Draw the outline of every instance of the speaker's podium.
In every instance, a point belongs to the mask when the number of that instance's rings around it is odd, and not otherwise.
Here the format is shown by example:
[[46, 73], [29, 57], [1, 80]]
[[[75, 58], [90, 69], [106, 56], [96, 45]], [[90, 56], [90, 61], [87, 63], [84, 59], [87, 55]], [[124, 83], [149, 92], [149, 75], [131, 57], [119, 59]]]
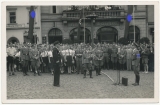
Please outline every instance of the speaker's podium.
[[124, 86], [128, 86], [128, 78], [124, 77], [122, 77], [122, 83]]

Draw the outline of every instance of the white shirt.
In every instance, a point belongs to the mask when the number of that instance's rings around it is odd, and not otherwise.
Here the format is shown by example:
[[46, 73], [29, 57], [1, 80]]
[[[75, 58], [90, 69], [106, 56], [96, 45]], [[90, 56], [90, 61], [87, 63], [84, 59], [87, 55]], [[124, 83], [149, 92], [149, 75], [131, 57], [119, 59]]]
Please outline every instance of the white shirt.
[[52, 51], [48, 51], [48, 55], [49, 57], [53, 57]]
[[66, 54], [66, 50], [62, 50], [62, 55], [65, 56]]
[[18, 57], [20, 57], [20, 52], [21, 51], [17, 52], [15, 56]]
[[7, 51], [8, 55], [13, 56], [15, 55], [17, 51], [16, 48], [12, 47], [13, 48], [10, 47], [6, 49], [8, 50]]
[[66, 53], [66, 55], [71, 55], [72, 57], [74, 53], [75, 55], [75, 51], [74, 51], [70, 49], [69, 49], [65, 51]]
[[41, 53], [42, 58], [43, 57], [46, 57], [47, 55], [47, 51], [45, 51]]

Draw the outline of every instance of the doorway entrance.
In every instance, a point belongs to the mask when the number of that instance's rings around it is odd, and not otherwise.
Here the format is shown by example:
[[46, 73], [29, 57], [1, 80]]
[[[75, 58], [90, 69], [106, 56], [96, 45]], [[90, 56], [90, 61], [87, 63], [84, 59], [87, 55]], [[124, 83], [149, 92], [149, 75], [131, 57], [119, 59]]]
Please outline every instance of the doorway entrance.
[[12, 37], [8, 39], [7, 43], [9, 44], [10, 43], [14, 44], [15, 43], [19, 43], [19, 41], [16, 37]]
[[49, 32], [48, 34], [48, 38], [49, 44], [51, 44], [55, 42], [56, 41], [60, 41], [58, 42], [62, 43], [62, 39], [63, 39], [62, 35], [62, 31], [60, 29], [56, 28], [52, 28]]
[[116, 29], [112, 27], [108, 27], [106, 26], [107, 27], [103, 27], [99, 29], [98, 28], [97, 34], [97, 38], [99, 42], [104, 42], [111, 43], [116, 42], [117, 44], [118, 36], [118, 31]]

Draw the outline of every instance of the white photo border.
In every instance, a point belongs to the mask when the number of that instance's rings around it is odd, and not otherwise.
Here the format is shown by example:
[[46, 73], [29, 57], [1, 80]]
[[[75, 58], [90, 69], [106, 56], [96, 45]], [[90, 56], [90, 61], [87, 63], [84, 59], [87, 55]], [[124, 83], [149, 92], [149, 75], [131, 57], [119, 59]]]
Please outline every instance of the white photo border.
[[[8, 1], [2, 2], [1, 13], [2, 13], [1, 20], [2, 23], [1, 26], [2, 33], [1, 34], [1, 77], [1, 94], [2, 103], [62, 103], [87, 103], [155, 103], [159, 102], [159, 55], [158, 57], [159, 51], [159, 2], [157, 1], [139, 1], [141, 0], [135, 1], [91, 1], [72, 1], [47, 1], [43, 0], [45, 1], [17, 1], [19, 2], [13, 1]], [[6, 59], [6, 6], [12, 5], [15, 6], [20, 6], [35, 5], [39, 6], [50, 5], [52, 4], [57, 5], [100, 5], [154, 5], [154, 21], [155, 41], [155, 46], [154, 69], [155, 67], [154, 76], [154, 98], [135, 98], [119, 99], [113, 98], [115, 99], [23, 99], [7, 99], [7, 86]]]

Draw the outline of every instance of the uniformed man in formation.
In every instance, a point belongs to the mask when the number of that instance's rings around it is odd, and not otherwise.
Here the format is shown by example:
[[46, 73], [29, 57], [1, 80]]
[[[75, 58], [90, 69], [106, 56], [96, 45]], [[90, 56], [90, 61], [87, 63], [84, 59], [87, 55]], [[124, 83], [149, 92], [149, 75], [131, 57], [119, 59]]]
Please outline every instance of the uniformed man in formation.
[[27, 73], [30, 59], [29, 54], [29, 49], [28, 46], [30, 45], [25, 43], [23, 47], [21, 49], [20, 55], [22, 67], [23, 73], [24, 76], [29, 75]]
[[33, 45], [32, 48], [29, 53], [31, 64], [32, 70], [33, 68], [34, 76], [36, 75], [37, 72], [40, 77], [40, 56], [39, 52], [37, 48], [37, 45]]
[[94, 78], [92, 76], [92, 62], [91, 49], [90, 49], [86, 47], [84, 50], [82, 57], [82, 63], [84, 71], [84, 78], [86, 78], [86, 74], [88, 70], [89, 72], [90, 78]]
[[[29, 74], [26, 72], [32, 71], [34, 75], [38, 74], [40, 76], [42, 72], [50, 72], [52, 75], [59, 72], [55, 70], [55, 68], [59, 68], [61, 73], [67, 73], [71, 74], [75, 73], [79, 74], [79, 73], [84, 75], [84, 78], [86, 78], [88, 72], [90, 76], [90, 78], [93, 78], [92, 71], [95, 70], [96, 72], [96, 76], [101, 75], [101, 71], [103, 67], [103, 69], [114, 70], [132, 70], [134, 71], [136, 80], [134, 84], [136, 87], [139, 83], [140, 78], [139, 74], [140, 64], [142, 65], [143, 65], [144, 73], [148, 73], [148, 64], [149, 60], [148, 56], [153, 53], [153, 45], [141, 44], [139, 45], [135, 43], [126, 45], [117, 44], [115, 43], [111, 44], [107, 43], [101, 43], [95, 44], [92, 46], [89, 44], [79, 43], [81, 44], [58, 44], [52, 45], [54, 44], [38, 44], [40, 45], [28, 43], [20, 44], [16, 43], [18, 44], [11, 44], [7, 45], [7, 69], [9, 72], [9, 76], [14, 75], [16, 70], [18, 71], [22, 69], [24, 77], [25, 76]], [[55, 55], [54, 54], [58, 55], [59, 57], [56, 62], [58, 62], [59, 66], [52, 66], [52, 63], [55, 63], [54, 59]], [[142, 60], [142, 64], [141, 64], [140, 59]], [[56, 50], [56, 52], [53, 51]]]

